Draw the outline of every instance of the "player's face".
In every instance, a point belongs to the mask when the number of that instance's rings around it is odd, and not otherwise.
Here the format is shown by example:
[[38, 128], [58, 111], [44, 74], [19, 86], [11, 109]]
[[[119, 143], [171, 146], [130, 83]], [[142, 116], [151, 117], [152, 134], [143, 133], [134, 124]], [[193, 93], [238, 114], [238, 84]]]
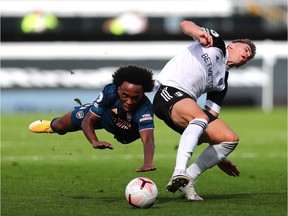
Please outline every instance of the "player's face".
[[122, 109], [127, 112], [132, 111], [136, 106], [142, 98], [144, 93], [143, 91], [143, 87], [140, 85], [131, 84], [131, 83], [124, 81], [121, 86], [119, 86], [118, 90], [118, 94], [122, 105]]
[[[233, 45], [234, 45], [232, 50], [233, 50], [231, 57], [233, 59], [231, 59], [233, 63], [236, 67], [243, 65], [250, 59], [252, 52], [249, 45], [245, 43], [233, 43]], [[230, 53], [228, 54], [230, 55]], [[228, 57], [230, 58], [230, 56]]]

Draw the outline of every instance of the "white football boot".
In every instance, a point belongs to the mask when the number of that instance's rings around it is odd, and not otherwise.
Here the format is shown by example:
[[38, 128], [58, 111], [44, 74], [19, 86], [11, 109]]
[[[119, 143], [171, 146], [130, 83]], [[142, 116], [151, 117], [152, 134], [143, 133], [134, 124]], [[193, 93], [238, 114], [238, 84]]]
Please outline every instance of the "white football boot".
[[179, 189], [183, 188], [188, 184], [189, 180], [189, 178], [187, 176], [183, 175], [175, 175], [177, 176], [173, 176], [170, 180], [167, 185], [167, 191], [174, 193]]
[[197, 194], [195, 190], [195, 188], [196, 180], [192, 178], [189, 178], [189, 180], [188, 184], [184, 187], [179, 189], [179, 190], [184, 193], [183, 194], [187, 200], [203, 201], [204, 199]]

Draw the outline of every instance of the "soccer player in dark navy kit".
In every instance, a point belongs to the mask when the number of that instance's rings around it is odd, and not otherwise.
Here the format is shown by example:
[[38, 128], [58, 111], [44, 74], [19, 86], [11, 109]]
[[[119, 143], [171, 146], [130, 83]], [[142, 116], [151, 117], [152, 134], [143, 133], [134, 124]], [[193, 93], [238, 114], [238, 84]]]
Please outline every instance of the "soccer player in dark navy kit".
[[138, 172], [142, 172], [155, 170], [157, 168], [153, 165], [154, 149], [154, 131], [153, 108], [151, 102], [144, 93], [153, 91], [154, 85], [153, 74], [151, 70], [131, 65], [120, 68], [113, 73], [113, 83], [106, 85], [93, 103], [86, 104], [77, 107], [72, 111], [59, 118], [56, 118], [51, 121], [45, 120], [37, 120], [29, 125], [29, 130], [36, 133], [57, 133], [61, 135], [71, 132], [82, 130], [89, 141], [95, 149], [113, 149], [112, 144], [105, 141], [100, 141], [95, 132], [98, 129], [104, 129], [113, 134], [115, 139], [123, 144], [128, 144], [140, 138], [143, 143], [144, 151], [144, 165], [134, 171]]
[[[178, 190], [182, 191], [188, 200], [203, 200], [196, 192], [194, 187], [197, 177], [206, 170], [216, 165], [230, 176], [238, 176], [239, 172], [233, 163], [226, 158], [237, 146], [239, 139], [237, 134], [233, 131], [221, 120], [218, 117], [228, 86], [227, 82], [229, 69], [233, 67], [239, 67], [245, 64], [255, 56], [256, 48], [254, 44], [248, 39], [238, 39], [234, 40], [226, 46], [223, 40], [217, 32], [211, 29], [201, 27], [190, 21], [183, 21], [179, 24], [182, 32], [195, 39], [195, 42], [171, 59], [164, 67], [160, 73], [157, 81], [159, 88], [155, 95], [153, 102], [154, 110], [155, 115], [161, 119], [172, 129], [181, 134], [179, 143], [174, 171], [170, 180], [167, 186], [167, 190], [174, 193]], [[188, 168], [187, 165], [197, 145], [203, 142], [210, 144]], [[204, 111], [197, 103], [197, 100], [201, 95], [207, 93], [207, 97]]]

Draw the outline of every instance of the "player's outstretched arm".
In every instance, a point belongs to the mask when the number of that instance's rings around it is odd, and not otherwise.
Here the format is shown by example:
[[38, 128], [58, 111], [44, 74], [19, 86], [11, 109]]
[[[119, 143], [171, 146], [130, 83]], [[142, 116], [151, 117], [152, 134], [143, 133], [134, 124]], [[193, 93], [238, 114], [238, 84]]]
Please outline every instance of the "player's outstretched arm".
[[99, 117], [95, 115], [90, 111], [89, 111], [84, 118], [81, 124], [81, 127], [86, 137], [91, 144], [92, 144], [93, 148], [98, 149], [104, 149], [108, 148], [109, 149], [113, 149], [113, 147], [110, 143], [101, 141], [99, 141], [95, 133], [93, 125], [99, 118]]
[[140, 131], [140, 136], [143, 143], [144, 153], [144, 165], [134, 171], [138, 172], [143, 172], [156, 170], [156, 168], [153, 164], [154, 150], [155, 147], [154, 142], [154, 134], [153, 129], [147, 129]]
[[208, 32], [204, 31], [201, 27], [197, 25], [193, 22], [191, 21], [187, 21], [185, 20], [181, 22], [180, 23], [179, 25], [183, 33], [184, 33], [189, 36], [194, 38], [195, 39], [200, 41], [200, 43], [207, 47], [211, 47], [213, 45], [213, 41], [212, 37]]

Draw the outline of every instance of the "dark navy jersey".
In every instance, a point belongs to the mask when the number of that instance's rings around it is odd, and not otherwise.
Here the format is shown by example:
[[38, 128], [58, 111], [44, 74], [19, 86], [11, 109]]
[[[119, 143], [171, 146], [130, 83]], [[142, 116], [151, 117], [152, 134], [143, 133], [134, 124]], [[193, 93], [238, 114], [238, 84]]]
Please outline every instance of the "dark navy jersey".
[[154, 129], [153, 112], [152, 104], [145, 94], [136, 108], [131, 112], [124, 112], [121, 105], [117, 90], [117, 86], [113, 84], [108, 84], [98, 96], [91, 107], [90, 106], [90, 111], [97, 115], [101, 117], [99, 122], [95, 125], [95, 129], [104, 128], [109, 132], [113, 134], [118, 141], [122, 143], [129, 143], [141, 137], [139, 131], [146, 129]]

